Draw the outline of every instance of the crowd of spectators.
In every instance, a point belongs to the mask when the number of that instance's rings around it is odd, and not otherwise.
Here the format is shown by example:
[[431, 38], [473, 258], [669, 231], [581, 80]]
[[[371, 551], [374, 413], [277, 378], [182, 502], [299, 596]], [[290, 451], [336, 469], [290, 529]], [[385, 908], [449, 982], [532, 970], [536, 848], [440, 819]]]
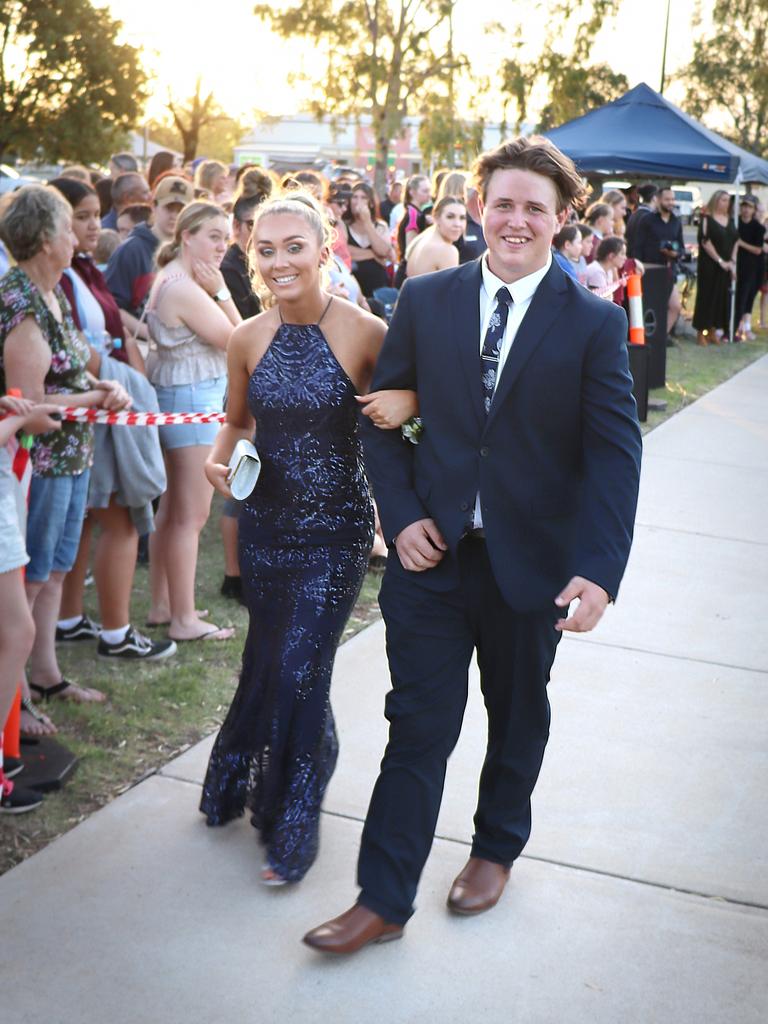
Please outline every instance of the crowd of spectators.
[[[5, 719], [16, 687], [23, 679], [22, 731], [33, 737], [57, 731], [50, 712], [58, 699], [101, 702], [104, 694], [64, 679], [55, 653], [59, 643], [92, 642], [102, 657], [136, 661], [172, 658], [179, 642], [226, 640], [232, 632], [206, 620], [195, 608], [196, 547], [210, 512], [212, 492], [202, 469], [217, 432], [216, 425], [113, 428], [57, 420], [57, 408], [72, 406], [159, 411], [221, 411], [225, 407], [226, 347], [234, 326], [261, 311], [264, 297], [253, 284], [248, 247], [258, 207], [268, 198], [301, 189], [321, 204], [334, 231], [326, 290], [388, 320], [403, 281], [473, 260], [485, 251], [478, 192], [462, 169], [390, 179], [381, 202], [369, 180], [351, 168], [338, 168], [329, 179], [309, 169], [278, 176], [255, 165], [236, 169], [212, 159], [181, 169], [171, 153], [158, 153], [144, 173], [129, 153], [112, 156], [107, 176], [73, 164], [46, 186], [28, 186], [7, 197], [0, 212], [0, 235], [10, 264], [0, 270], [0, 404], [0, 604], [0, 727]], [[572, 210], [554, 240], [553, 257], [572, 279], [611, 302], [624, 303], [627, 275], [663, 267], [669, 282], [668, 329], [673, 330], [682, 311], [676, 269], [685, 247], [672, 189], [648, 183], [626, 190], [608, 189], [583, 211]], [[752, 338], [751, 310], [759, 292], [762, 327], [766, 303], [765, 228], [752, 196], [742, 199], [738, 227], [734, 227], [727, 193], [716, 191], [703, 214], [699, 231], [699, 286], [693, 322], [701, 345], [720, 340], [728, 325], [726, 309], [731, 278], [738, 268], [737, 315], [741, 337]], [[226, 502], [221, 516], [223, 595], [242, 601], [237, 549], [237, 501]], [[152, 599], [145, 635], [131, 620], [131, 597], [137, 554], [148, 540]], [[18, 432], [34, 436], [28, 517], [24, 523], [22, 488], [11, 470]], [[0, 761], [3, 810], [17, 812], [39, 805], [40, 796], [6, 781], [17, 765]], [[93, 622], [83, 611], [84, 583], [92, 567], [100, 618]], [[379, 533], [370, 557], [373, 565], [382, 565], [388, 551]]]

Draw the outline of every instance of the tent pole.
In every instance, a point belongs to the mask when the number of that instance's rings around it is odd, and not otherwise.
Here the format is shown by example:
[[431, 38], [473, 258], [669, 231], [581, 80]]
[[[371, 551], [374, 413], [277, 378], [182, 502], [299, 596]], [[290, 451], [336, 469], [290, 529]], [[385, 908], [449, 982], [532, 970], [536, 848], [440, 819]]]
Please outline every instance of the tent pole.
[[[730, 290], [729, 342], [734, 344], [735, 338], [735, 332], [736, 294], [737, 278], [738, 270], [731, 277]], [[742, 181], [741, 169], [739, 168], [735, 181], [736, 192], [735, 192], [733, 212], [734, 225], [738, 234], [739, 206], [739, 198]]]
[[666, 72], [666, 63], [669, 25], [671, 0], [667, 0], [663, 48], [661, 75], [660, 87], [659, 92], [663, 95], [665, 86]]

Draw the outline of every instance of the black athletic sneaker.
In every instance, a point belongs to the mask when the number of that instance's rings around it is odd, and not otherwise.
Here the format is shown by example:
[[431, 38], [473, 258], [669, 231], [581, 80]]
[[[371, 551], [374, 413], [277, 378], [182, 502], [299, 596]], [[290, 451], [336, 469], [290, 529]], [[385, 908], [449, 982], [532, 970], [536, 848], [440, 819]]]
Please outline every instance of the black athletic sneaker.
[[13, 757], [8, 755], [4, 755], [2, 771], [4, 774], [6, 779], [12, 779], [22, 771], [24, 767], [23, 761], [19, 758]]
[[174, 655], [178, 649], [175, 641], [169, 639], [154, 641], [142, 634], [130, 625], [123, 640], [113, 644], [108, 643], [100, 637], [97, 650], [99, 656], [119, 658], [129, 660], [159, 660]]
[[77, 642], [97, 639], [99, 635], [99, 631], [100, 627], [87, 616], [83, 616], [74, 626], [67, 628], [62, 628], [57, 626], [55, 638], [57, 643], [62, 643]]
[[35, 809], [44, 801], [41, 794], [30, 789], [23, 788], [12, 782], [3, 779], [0, 774], [0, 814], [21, 814]]

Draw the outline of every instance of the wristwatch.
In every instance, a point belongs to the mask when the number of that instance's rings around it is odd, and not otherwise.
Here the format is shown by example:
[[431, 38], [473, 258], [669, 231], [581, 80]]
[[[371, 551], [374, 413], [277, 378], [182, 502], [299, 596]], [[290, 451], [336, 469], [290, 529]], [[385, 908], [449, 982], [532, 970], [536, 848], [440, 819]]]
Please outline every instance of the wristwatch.
[[220, 290], [215, 293], [212, 297], [216, 303], [220, 303], [228, 301], [231, 297], [231, 293], [226, 287], [222, 287]]

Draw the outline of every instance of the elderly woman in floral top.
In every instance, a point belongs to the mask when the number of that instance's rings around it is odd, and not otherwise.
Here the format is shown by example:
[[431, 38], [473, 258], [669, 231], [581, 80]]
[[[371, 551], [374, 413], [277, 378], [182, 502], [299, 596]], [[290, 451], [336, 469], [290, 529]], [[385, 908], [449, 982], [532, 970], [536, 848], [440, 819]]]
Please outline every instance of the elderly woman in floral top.
[[[99, 381], [88, 370], [91, 351], [75, 329], [69, 305], [57, 281], [71, 260], [76, 242], [72, 229], [72, 208], [55, 190], [40, 186], [27, 186], [15, 193], [0, 217], [0, 235], [17, 264], [0, 279], [0, 393], [16, 387], [25, 398], [63, 406], [98, 407], [115, 410], [130, 405], [128, 394], [115, 381]], [[37, 631], [29, 665], [29, 688], [41, 701], [55, 697], [85, 701], [104, 700], [102, 693], [64, 681], [56, 658], [55, 635], [63, 578], [75, 562], [83, 520], [93, 448], [93, 428], [88, 424], [66, 422], [59, 431], [39, 434], [32, 450], [33, 474], [29, 498], [27, 548], [30, 559], [26, 574], [26, 591]], [[50, 720], [35, 709], [26, 693], [22, 729], [29, 734], [56, 731]]]

